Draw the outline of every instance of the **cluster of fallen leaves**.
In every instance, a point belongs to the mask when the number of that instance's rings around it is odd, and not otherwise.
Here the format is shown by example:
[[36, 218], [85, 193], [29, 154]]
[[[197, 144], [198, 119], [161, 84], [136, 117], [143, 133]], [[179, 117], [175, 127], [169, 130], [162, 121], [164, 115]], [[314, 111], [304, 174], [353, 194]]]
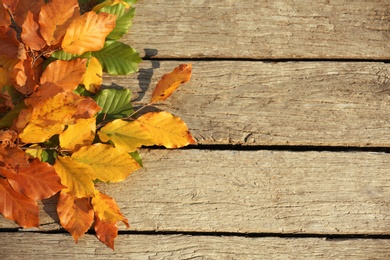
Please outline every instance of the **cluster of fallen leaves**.
[[[103, 71], [115, 75], [125, 75], [137, 71], [141, 58], [133, 48], [118, 41], [128, 30], [134, 15], [133, 0], [111, 0], [101, 1], [90, 11], [81, 14], [78, 0], [35, 0], [2, 0], [0, 7], [0, 207], [0, 213], [25, 228], [39, 227], [39, 201], [60, 193], [57, 207], [58, 217], [63, 228], [70, 232], [76, 241], [93, 226], [99, 240], [114, 249], [114, 240], [118, 232], [117, 222], [121, 221], [128, 227], [128, 222], [113, 199], [97, 190], [95, 182], [120, 182], [142, 165], [137, 148], [156, 145], [175, 148], [195, 143], [185, 123], [179, 118], [167, 112], [151, 112], [140, 115], [131, 105], [131, 92], [127, 89], [100, 89]], [[149, 104], [164, 100], [172, 94], [180, 84], [189, 81], [191, 74], [191, 64], [183, 64], [164, 76], [157, 84]]]

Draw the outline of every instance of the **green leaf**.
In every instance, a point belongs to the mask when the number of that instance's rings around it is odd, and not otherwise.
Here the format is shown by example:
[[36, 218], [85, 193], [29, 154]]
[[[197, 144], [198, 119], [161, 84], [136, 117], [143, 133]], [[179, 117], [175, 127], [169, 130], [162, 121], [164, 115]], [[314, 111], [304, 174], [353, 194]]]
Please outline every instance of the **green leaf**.
[[85, 89], [85, 87], [81, 85], [78, 85], [78, 86], [73, 92], [81, 96], [91, 97], [94, 94]]
[[132, 19], [134, 18], [135, 8], [130, 8], [126, 13], [126, 7], [122, 4], [116, 4], [116, 5], [104, 7], [98, 11], [100, 12], [104, 12], [116, 15], [117, 17], [116, 21], [116, 25], [114, 29], [107, 37], [107, 39], [116, 40], [120, 39], [123, 35], [127, 33], [132, 24]]
[[130, 102], [132, 94], [129, 89], [123, 89], [119, 90], [115, 89], [104, 89], [106, 90], [99, 91], [97, 95], [93, 98], [96, 102], [102, 109], [99, 113], [97, 117], [97, 122], [100, 123], [103, 119], [110, 120], [127, 117], [133, 113], [133, 108]]
[[27, 107], [26, 106], [24, 102], [25, 101], [20, 101], [22, 102], [17, 103], [12, 110], [8, 111], [0, 120], [0, 129], [3, 128], [7, 128], [11, 126], [15, 118], [16, 119], [19, 115], [20, 111]]
[[59, 60], [67, 60], [67, 61], [75, 58], [81, 56], [76, 54], [71, 54], [66, 52], [62, 50], [59, 50], [55, 52], [51, 55], [51, 57], [56, 59]]
[[142, 167], [143, 167], [142, 159], [139, 153], [137, 152], [139, 151], [135, 151], [130, 153], [129, 153], [132, 158]]
[[103, 66], [104, 71], [105, 71], [112, 75], [127, 75], [134, 72], [138, 71], [138, 65], [142, 60], [139, 54], [136, 50], [125, 44], [120, 42], [114, 41], [107, 41], [104, 48], [97, 52], [93, 52], [92, 55], [98, 59]]

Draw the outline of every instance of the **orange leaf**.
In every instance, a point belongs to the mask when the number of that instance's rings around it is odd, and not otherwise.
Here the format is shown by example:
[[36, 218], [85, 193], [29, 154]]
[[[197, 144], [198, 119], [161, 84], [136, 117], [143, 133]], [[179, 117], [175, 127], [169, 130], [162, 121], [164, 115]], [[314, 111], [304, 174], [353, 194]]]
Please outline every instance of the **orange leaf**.
[[0, 26], [10, 26], [11, 24], [11, 19], [9, 14], [2, 4], [0, 6]]
[[92, 205], [95, 212], [95, 215], [101, 220], [107, 222], [116, 223], [117, 221], [121, 221], [125, 224], [128, 229], [129, 225], [127, 220], [123, 215], [114, 199], [96, 190], [95, 191], [95, 195], [92, 199]]
[[28, 12], [30, 12], [34, 15], [38, 15], [39, 12], [41, 8], [44, 4], [46, 0], [33, 0], [35, 1], [27, 0], [18, 0], [16, 7], [14, 17], [15, 15], [15, 21], [19, 27], [21, 27], [25, 20], [27, 16]]
[[24, 44], [28, 45], [32, 50], [39, 50], [43, 49], [46, 45], [46, 43], [41, 36], [39, 32], [39, 26], [33, 14], [29, 11], [28, 12], [25, 21], [23, 22], [22, 29], [21, 38]]
[[156, 87], [152, 94], [151, 102], [162, 101], [168, 98], [179, 86], [179, 85], [187, 82], [190, 80], [192, 71], [192, 64], [182, 64], [177, 67], [170, 73], [163, 75], [160, 81], [158, 82]]
[[27, 168], [22, 168], [17, 174], [10, 172], [2, 173], [7, 179], [9, 183], [14, 190], [23, 194], [31, 198], [36, 200], [40, 200], [48, 198], [59, 192], [62, 188], [66, 188], [61, 183], [58, 175], [52, 166], [46, 163], [39, 161], [39, 159], [34, 159]]
[[11, 77], [14, 82], [14, 86], [20, 93], [25, 94], [30, 94], [35, 91], [38, 85], [39, 79], [40, 74], [42, 66], [42, 58], [34, 61], [29, 57], [28, 59], [20, 60], [20, 62], [15, 65], [12, 72]]
[[40, 32], [46, 42], [49, 46], [57, 44], [62, 37], [65, 33], [67, 28], [74, 19], [79, 16], [79, 6], [77, 0], [52, 0], [52, 1], [43, 6], [40, 11], [39, 16]]
[[[0, 146], [0, 170], [2, 170], [2, 168], [9, 170], [16, 173], [21, 169], [25, 167], [28, 167], [29, 164], [28, 159], [28, 155], [22, 150], [18, 147], [17, 146], [13, 147], [8, 147]], [[1, 171], [0, 174], [1, 176]]]
[[100, 219], [97, 215], [95, 215], [94, 230], [95, 228], [96, 235], [99, 240], [107, 246], [114, 250], [114, 241], [115, 239], [118, 235], [118, 227], [116, 222], [114, 223], [108, 221], [104, 221]]
[[26, 53], [24, 48], [22, 44], [18, 41], [16, 37], [16, 33], [12, 28], [8, 27], [0, 27], [0, 54], [10, 58], [16, 59], [26, 59]]
[[67, 61], [61, 60], [57, 60], [49, 64], [46, 68], [41, 77], [40, 82], [42, 84], [49, 82], [61, 87], [66, 91], [74, 91], [81, 81], [86, 70], [86, 59], [74, 59], [76, 60]]
[[93, 222], [94, 217], [94, 213], [91, 206], [89, 202], [89, 198], [76, 198], [66, 192], [62, 191], [59, 198], [57, 206], [57, 211], [61, 226], [65, 228], [73, 237], [76, 243], [81, 235], [88, 231]]
[[15, 142], [17, 137], [17, 133], [15, 131], [11, 130], [0, 130], [0, 142], [1, 142], [3, 146], [15, 146], [14, 142]]
[[36, 201], [24, 195], [13, 190], [9, 183], [4, 179], [0, 178], [0, 212], [8, 219], [13, 220], [19, 225], [25, 228], [38, 227], [39, 223], [39, 219], [38, 215], [40, 210]]
[[77, 18], [71, 23], [67, 30], [62, 43], [62, 47], [64, 51], [73, 54], [82, 54], [88, 51], [97, 51], [103, 48], [106, 36], [114, 29], [115, 25], [115, 16], [107, 13], [101, 13], [97, 14], [94, 12], [88, 12]]

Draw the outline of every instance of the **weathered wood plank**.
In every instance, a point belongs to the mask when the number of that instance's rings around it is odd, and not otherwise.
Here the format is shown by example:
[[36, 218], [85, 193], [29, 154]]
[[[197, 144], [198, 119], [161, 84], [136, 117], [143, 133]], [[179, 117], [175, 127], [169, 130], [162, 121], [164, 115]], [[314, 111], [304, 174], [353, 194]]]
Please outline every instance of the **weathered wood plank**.
[[[200, 144], [286, 145], [360, 146], [369, 146], [390, 147], [390, 64], [378, 63], [334, 62], [288, 62], [274, 63], [231, 61], [217, 61], [201, 62], [193, 62], [193, 76], [190, 82], [182, 87], [171, 97], [159, 106], [183, 118]], [[163, 74], [169, 72], [181, 62], [178, 61], [145, 61], [141, 66], [139, 76], [105, 78], [106, 85], [113, 83], [130, 88], [139, 92], [141, 103], [147, 103], [156, 83]]]
[[357, 0], [353, 1], [345, 0], [336, 1], [322, 0], [305, 0], [295, 1], [283, 0], [269, 1], [265, 0], [257, 1], [228, 1], [224, 0], [204, 1], [172, 0], [141, 0], [136, 6], [137, 13], [130, 34], [126, 35], [124, 41], [130, 44], [140, 51], [147, 49], [147, 56], [155, 55], [160, 58], [246, 58], [253, 59], [308, 58], [375, 59], [390, 59], [390, 49], [388, 45], [390, 38], [390, 3], [386, 0], [377, 0], [373, 1]]
[[0, 238], [1, 247], [0, 254], [1, 259], [10, 260], [27, 259], [31, 260], [52, 259], [94, 259], [98, 260], [117, 259], [314, 259], [386, 259], [390, 258], [389, 240], [383, 239], [374, 239], [329, 240], [318, 238], [278, 238], [274, 237], [260, 238], [231, 237], [195, 236], [173, 235], [121, 235], [117, 238], [114, 252], [103, 245], [92, 235], [86, 235], [79, 240], [78, 244], [74, 243], [71, 236], [62, 234], [37, 234], [20, 232], [22, 233], [4, 233]]
[[[143, 153], [145, 168], [132, 174], [125, 182], [103, 186], [103, 191], [115, 198], [130, 222], [132, 230], [143, 231], [179, 231], [266, 233], [345, 234], [390, 234], [389, 216], [390, 178], [390, 154], [382, 153], [258, 151], [155, 150]], [[52, 218], [56, 219], [53, 201], [45, 203], [46, 213], [41, 216], [42, 230], [52, 230], [57, 228]], [[11, 221], [0, 219], [0, 228], [12, 227]]]

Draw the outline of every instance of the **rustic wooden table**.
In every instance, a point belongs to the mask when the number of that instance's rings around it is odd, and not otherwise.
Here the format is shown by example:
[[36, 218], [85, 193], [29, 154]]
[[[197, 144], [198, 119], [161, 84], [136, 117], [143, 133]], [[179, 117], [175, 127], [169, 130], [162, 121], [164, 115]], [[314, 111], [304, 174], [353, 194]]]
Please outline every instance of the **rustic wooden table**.
[[131, 175], [125, 182], [101, 187], [105, 192], [115, 198], [131, 224], [129, 231], [121, 225], [114, 252], [102, 244], [91, 234], [85, 234], [76, 245], [71, 236], [59, 228], [54, 205], [56, 197], [42, 204], [40, 229], [20, 230], [10, 221], [0, 218], [0, 259], [390, 259], [390, 63], [390, 2], [386, 0], [277, 0], [273, 1], [189, 0], [139, 0], [132, 31], [126, 36], [125, 41], [142, 53], [144, 58], [139, 75], [124, 77], [105, 78], [105, 85], [115, 84], [132, 88], [138, 105], [146, 103], [157, 80], [180, 63], [189, 62], [193, 64], [193, 79], [159, 107], [185, 119], [199, 145], [179, 150], [141, 149], [145, 167]]

